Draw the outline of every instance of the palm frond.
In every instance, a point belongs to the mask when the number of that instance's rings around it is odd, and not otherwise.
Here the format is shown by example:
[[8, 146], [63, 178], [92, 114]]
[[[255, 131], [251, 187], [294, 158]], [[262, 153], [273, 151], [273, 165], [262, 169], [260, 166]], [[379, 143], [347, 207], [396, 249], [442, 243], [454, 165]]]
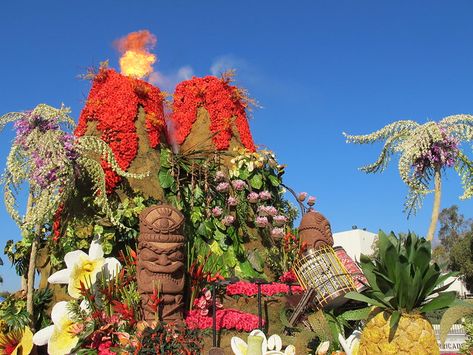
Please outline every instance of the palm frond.
[[420, 126], [417, 122], [409, 120], [400, 120], [392, 123], [384, 127], [379, 130], [369, 134], [365, 135], [349, 135], [343, 131], [343, 135], [346, 137], [347, 143], [355, 143], [360, 144], [373, 143], [377, 141], [386, 139], [396, 134], [401, 132], [406, 133], [413, 130]]
[[473, 139], [473, 125], [464, 123], [460, 123], [450, 126], [448, 126], [445, 128], [448, 134], [458, 138], [461, 141], [472, 141]]
[[0, 117], [0, 131], [9, 123], [15, 122], [16, 121], [24, 117], [25, 115], [25, 113], [21, 112], [10, 112], [6, 114], [1, 116]]
[[465, 114], [456, 114], [458, 115], [454, 115], [448, 116], [439, 121], [439, 125], [449, 127], [447, 126], [452, 126], [460, 124], [465, 124], [469, 125], [473, 124], [473, 115]]
[[99, 138], [92, 136], [83, 136], [78, 139], [77, 143], [77, 148], [83, 153], [81, 154], [88, 153], [97, 154], [101, 156], [110, 166], [118, 175], [129, 178], [142, 179], [149, 175], [149, 172], [141, 174], [137, 174], [131, 173], [125, 171], [121, 168], [116, 160], [113, 152], [109, 145], [105, 142]]
[[455, 168], [461, 179], [464, 192], [460, 199], [468, 199], [473, 197], [473, 162], [466, 155], [461, 152], [459, 152], [456, 163]]
[[53, 107], [46, 104], [39, 104], [33, 109], [32, 113], [36, 115], [42, 116], [44, 118], [48, 120], [57, 120], [58, 123], [64, 123], [68, 126], [73, 129], [76, 125], [74, 120], [69, 115], [71, 111], [70, 108], [66, 107], [62, 104], [59, 109]]
[[401, 131], [386, 139], [386, 141], [380, 154], [376, 162], [359, 168], [364, 172], [369, 173], [373, 173], [380, 172], [384, 171], [392, 155], [396, 150], [396, 145], [400, 139], [404, 136], [404, 132]]

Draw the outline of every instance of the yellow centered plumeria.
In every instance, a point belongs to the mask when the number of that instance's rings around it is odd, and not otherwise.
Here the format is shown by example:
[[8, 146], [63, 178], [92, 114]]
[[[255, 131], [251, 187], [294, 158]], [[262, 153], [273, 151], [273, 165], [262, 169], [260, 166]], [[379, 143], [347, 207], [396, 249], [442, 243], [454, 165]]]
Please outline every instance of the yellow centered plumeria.
[[91, 243], [88, 255], [82, 250], [71, 251], [65, 255], [65, 261], [67, 268], [59, 271], [50, 276], [48, 280], [51, 283], [68, 284], [68, 292], [70, 296], [77, 299], [80, 295], [81, 284], [84, 288], [89, 288], [96, 283], [98, 273], [102, 272], [105, 278], [109, 279], [115, 276], [118, 271], [120, 270], [121, 266], [118, 260], [114, 258], [104, 258], [104, 253], [101, 245], [95, 240]]
[[39, 346], [48, 344], [48, 354], [53, 355], [63, 355], [68, 354], [77, 346], [79, 339], [77, 332], [73, 331], [76, 329], [76, 324], [72, 318], [72, 314], [68, 309], [68, 302], [64, 301], [60, 301], [54, 306], [52, 310], [51, 316], [53, 324], [37, 332], [33, 337], [33, 343]]

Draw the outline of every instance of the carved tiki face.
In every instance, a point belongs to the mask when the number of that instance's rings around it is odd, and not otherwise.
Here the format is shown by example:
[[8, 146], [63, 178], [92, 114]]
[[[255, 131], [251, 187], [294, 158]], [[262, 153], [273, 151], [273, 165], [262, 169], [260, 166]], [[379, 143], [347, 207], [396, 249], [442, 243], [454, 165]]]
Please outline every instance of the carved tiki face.
[[184, 222], [184, 217], [179, 211], [168, 205], [159, 205], [147, 208], [140, 214], [140, 233], [138, 245], [137, 278], [138, 288], [142, 298], [146, 319], [150, 319], [148, 303], [149, 297], [155, 289], [159, 289], [160, 296], [163, 301], [163, 310], [162, 314], [163, 320], [171, 315], [174, 315], [173, 319], [178, 318], [182, 304], [183, 294], [185, 283], [185, 238], [182, 234], [182, 229]]
[[329, 221], [321, 214], [315, 211], [309, 211], [302, 217], [301, 222], [299, 228], [299, 234], [301, 241], [306, 243], [308, 248], [312, 248], [316, 249], [321, 247], [325, 245], [328, 246], [333, 246], [333, 238]]

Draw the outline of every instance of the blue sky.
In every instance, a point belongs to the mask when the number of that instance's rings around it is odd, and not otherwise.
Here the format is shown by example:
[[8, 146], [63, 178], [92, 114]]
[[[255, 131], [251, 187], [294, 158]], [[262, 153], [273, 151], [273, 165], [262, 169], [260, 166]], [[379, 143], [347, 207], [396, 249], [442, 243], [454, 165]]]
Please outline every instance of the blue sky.
[[[178, 81], [190, 75], [202, 76], [230, 67], [237, 68], [236, 82], [247, 89], [264, 108], [256, 110], [250, 123], [255, 141], [274, 150], [280, 162], [288, 165], [285, 183], [300, 191], [306, 191], [318, 197], [317, 207], [331, 222], [334, 231], [348, 230], [353, 224], [375, 232], [379, 229], [426, 233], [430, 218], [432, 198], [426, 198], [424, 209], [408, 220], [402, 212], [406, 188], [400, 180], [395, 159], [384, 174], [366, 175], [356, 169], [376, 159], [380, 146], [346, 145], [341, 131], [358, 134], [371, 132], [395, 120], [412, 119], [422, 123], [429, 119], [436, 120], [453, 113], [473, 113], [473, 1], [299, 1], [290, 3], [285, 1], [126, 1], [122, 0], [82, 1], [1, 1], [0, 3], [0, 114], [31, 108], [42, 101], [57, 107], [61, 102], [71, 107], [77, 119], [91, 84], [76, 78], [89, 67], [109, 58], [111, 66], [117, 68], [118, 54], [112, 46], [114, 40], [132, 31], [148, 29], [158, 37], [156, 70], [160, 73], [162, 87], [168, 90]], [[452, 172], [447, 174], [444, 184], [442, 207], [458, 204], [462, 213], [473, 218], [473, 201], [458, 201], [461, 192], [459, 178]], [[0, 206], [1, 250], [6, 240], [19, 238], [18, 228], [10, 221], [2, 202]], [[4, 256], [5, 265], [0, 270], [5, 282], [0, 288], [10, 290], [20, 287], [18, 280]], [[2, 169], [13, 136], [11, 126], [1, 133], [0, 164]]]

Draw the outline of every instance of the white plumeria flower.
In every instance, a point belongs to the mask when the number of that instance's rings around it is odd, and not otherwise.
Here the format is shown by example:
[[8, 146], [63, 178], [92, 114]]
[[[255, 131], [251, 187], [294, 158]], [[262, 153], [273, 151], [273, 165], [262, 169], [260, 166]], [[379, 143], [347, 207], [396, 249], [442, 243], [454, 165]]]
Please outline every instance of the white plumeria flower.
[[359, 345], [361, 336], [361, 332], [357, 330], [356, 330], [346, 339], [347, 349], [345, 350], [347, 355], [357, 355], [358, 353]]
[[47, 280], [51, 283], [68, 284], [68, 292], [70, 296], [77, 299], [81, 296], [80, 289], [82, 283], [85, 287], [89, 287], [95, 284], [98, 272], [102, 272], [105, 278], [109, 280], [115, 276], [121, 268], [121, 263], [114, 257], [104, 258], [104, 254], [102, 246], [98, 241], [94, 239], [90, 246], [88, 255], [83, 250], [78, 250], [67, 253], [64, 258], [67, 268], [59, 271], [51, 275]]
[[79, 339], [74, 329], [77, 324], [73, 321], [71, 312], [67, 308], [68, 302], [64, 301], [56, 303], [52, 310], [51, 317], [54, 324], [40, 330], [34, 334], [33, 339], [34, 344], [40, 346], [48, 344], [48, 354], [53, 355], [63, 355], [68, 354], [77, 346]]
[[231, 342], [231, 349], [235, 355], [253, 355], [257, 354], [270, 355], [296, 355], [295, 349], [296, 348], [292, 345], [287, 346], [284, 352], [282, 352], [282, 341], [279, 335], [275, 334], [271, 336], [267, 339], [264, 333], [261, 330], [257, 329], [252, 331], [249, 335], [251, 337], [258, 337], [262, 338], [261, 345], [261, 353], [258, 344], [258, 349], [251, 349], [251, 346], [248, 342], [248, 344], [239, 337], [232, 337]]

